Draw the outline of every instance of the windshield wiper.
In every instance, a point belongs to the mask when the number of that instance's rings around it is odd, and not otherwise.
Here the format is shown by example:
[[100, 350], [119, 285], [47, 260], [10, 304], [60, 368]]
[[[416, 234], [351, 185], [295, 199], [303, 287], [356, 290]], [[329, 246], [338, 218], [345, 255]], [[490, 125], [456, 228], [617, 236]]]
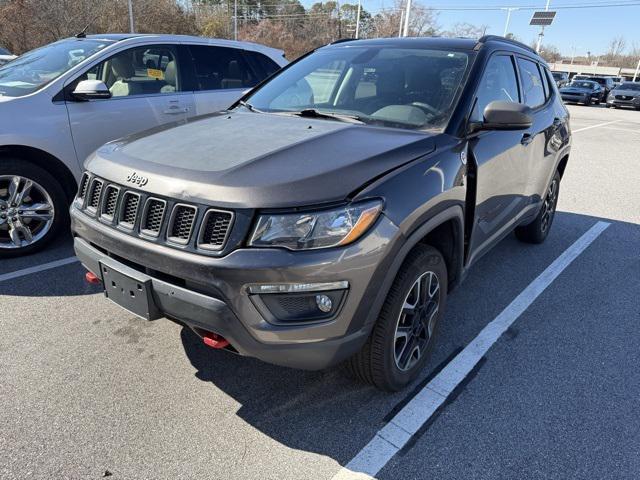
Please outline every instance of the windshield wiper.
[[252, 112], [259, 113], [266, 113], [261, 110], [255, 107], [246, 101], [241, 100], [237, 103], [240, 105], [246, 108]]
[[315, 109], [304, 109], [297, 112], [285, 112], [289, 114], [305, 118], [313, 118], [328, 119], [340, 121], [348, 123], [361, 124], [365, 123], [361, 117], [354, 115], [342, 114], [331, 112], [321, 112]]

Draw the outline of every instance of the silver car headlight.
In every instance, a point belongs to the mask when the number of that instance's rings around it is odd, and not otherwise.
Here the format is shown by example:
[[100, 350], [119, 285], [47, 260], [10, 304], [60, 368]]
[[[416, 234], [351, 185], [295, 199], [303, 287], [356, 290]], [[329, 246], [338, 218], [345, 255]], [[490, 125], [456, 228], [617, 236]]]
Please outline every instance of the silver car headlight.
[[249, 243], [251, 246], [264, 247], [282, 247], [294, 250], [302, 250], [324, 248], [346, 245], [355, 241], [363, 235], [374, 223], [382, 210], [382, 200], [371, 200], [330, 209], [308, 212], [277, 214], [266, 214], [259, 217]]

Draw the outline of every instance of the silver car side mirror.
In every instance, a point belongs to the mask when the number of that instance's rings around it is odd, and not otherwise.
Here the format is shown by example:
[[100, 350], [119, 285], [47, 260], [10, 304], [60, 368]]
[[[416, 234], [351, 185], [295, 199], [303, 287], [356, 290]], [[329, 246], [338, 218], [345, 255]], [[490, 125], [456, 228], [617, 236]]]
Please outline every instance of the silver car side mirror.
[[112, 95], [105, 83], [100, 80], [83, 80], [78, 83], [72, 94], [76, 99], [83, 101], [98, 99], [106, 99], [111, 98]]

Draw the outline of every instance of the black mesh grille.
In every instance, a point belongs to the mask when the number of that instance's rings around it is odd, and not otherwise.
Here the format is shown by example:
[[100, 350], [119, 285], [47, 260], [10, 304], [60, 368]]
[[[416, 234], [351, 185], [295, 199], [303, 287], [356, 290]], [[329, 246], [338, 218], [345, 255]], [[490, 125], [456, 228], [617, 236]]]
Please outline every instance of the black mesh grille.
[[103, 182], [97, 179], [92, 182], [90, 198], [89, 202], [89, 206], [95, 209], [97, 209], [99, 205], [101, 192], [103, 187]]
[[84, 174], [81, 180], [78, 196], [78, 198], [84, 199], [83, 198], [85, 197], [87, 190], [89, 182], [89, 176], [86, 174]]
[[277, 297], [281, 308], [288, 313], [294, 315], [305, 315], [317, 313], [317, 309], [315, 301], [315, 295], [309, 296], [292, 296], [285, 295]]
[[116, 211], [117, 202], [119, 189], [111, 185], [105, 189], [105, 200], [103, 206], [102, 214], [106, 216], [113, 217]]
[[170, 229], [170, 233], [169, 237], [174, 240], [184, 241], [185, 243], [189, 240], [194, 221], [196, 214], [196, 209], [193, 207], [182, 205], [175, 206], [173, 217], [173, 222]]
[[120, 218], [121, 219], [120, 223], [125, 223], [131, 226], [135, 224], [138, 208], [139, 202], [139, 198], [137, 195], [127, 192], [124, 196], [122, 209]]
[[223, 247], [232, 219], [232, 214], [228, 212], [208, 211], [205, 220], [204, 229], [200, 241], [200, 246], [207, 248], [219, 249]]
[[230, 235], [234, 227], [235, 216], [233, 211], [220, 210], [202, 205], [177, 203], [173, 200], [147, 194], [84, 172], [80, 180], [77, 196], [72, 207], [83, 211], [92, 218], [99, 217], [103, 224], [120, 225], [126, 234], [165, 244], [168, 247], [185, 249], [207, 255], [217, 255], [225, 251]]
[[166, 204], [162, 201], [155, 199], [150, 199], [147, 204], [146, 215], [143, 221], [142, 229], [147, 233], [158, 234], [161, 227]]

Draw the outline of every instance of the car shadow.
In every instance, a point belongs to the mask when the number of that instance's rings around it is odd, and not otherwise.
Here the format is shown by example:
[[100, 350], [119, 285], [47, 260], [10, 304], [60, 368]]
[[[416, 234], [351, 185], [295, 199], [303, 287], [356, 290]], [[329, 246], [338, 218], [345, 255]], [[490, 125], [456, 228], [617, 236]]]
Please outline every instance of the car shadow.
[[[558, 211], [552, 232], [543, 246], [519, 243], [511, 234], [473, 266], [463, 284], [450, 295], [447, 310], [430, 363], [413, 385], [398, 393], [385, 393], [349, 378], [340, 367], [316, 372], [301, 371], [270, 365], [254, 359], [210, 349], [187, 327], [182, 328], [181, 337], [186, 356], [196, 370], [195, 376], [234, 398], [240, 405], [236, 415], [265, 434], [288, 447], [329, 456], [343, 465], [354, 456], [412, 395], [423, 384], [466, 345], [518, 295], [525, 287], [578, 238], [600, 219]], [[504, 337], [503, 341], [512, 341], [518, 334], [517, 328], [512, 328]], [[623, 224], [635, 229], [639, 225]]]

